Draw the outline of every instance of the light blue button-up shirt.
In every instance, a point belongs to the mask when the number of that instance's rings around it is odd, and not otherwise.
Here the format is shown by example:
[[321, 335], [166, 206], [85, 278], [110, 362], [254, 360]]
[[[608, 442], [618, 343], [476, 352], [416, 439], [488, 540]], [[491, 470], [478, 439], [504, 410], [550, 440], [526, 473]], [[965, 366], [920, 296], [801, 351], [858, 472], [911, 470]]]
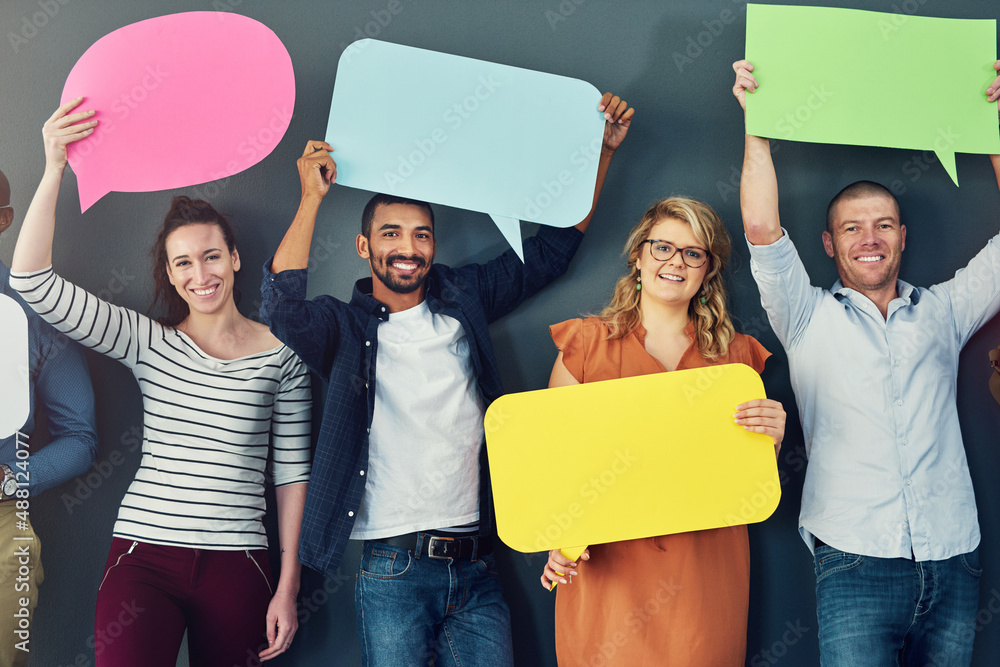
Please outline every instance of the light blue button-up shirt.
[[900, 280], [885, 319], [870, 299], [837, 281], [829, 291], [812, 285], [788, 233], [770, 246], [751, 246], [751, 269], [772, 326], [788, 355], [791, 381], [800, 414], [808, 458], [799, 523], [800, 534], [812, 551], [814, 536], [840, 550], [882, 558], [914, 557], [918, 560], [941, 560], [974, 550], [980, 542], [976, 505], [957, 414], [956, 383], [960, 351], [970, 337], [1000, 309], [1000, 234], [952, 279], [929, 288], [916, 288]]

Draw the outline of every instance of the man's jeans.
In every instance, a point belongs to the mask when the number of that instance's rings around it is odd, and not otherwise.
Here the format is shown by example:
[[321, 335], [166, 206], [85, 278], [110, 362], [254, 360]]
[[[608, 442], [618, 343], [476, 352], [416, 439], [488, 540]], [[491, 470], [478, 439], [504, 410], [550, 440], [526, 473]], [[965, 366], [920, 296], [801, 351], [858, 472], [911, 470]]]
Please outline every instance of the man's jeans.
[[978, 550], [942, 561], [918, 562], [906, 559], [888, 559], [852, 554], [824, 545], [815, 549], [816, 593], [822, 667], [887, 667], [900, 665], [928, 667], [968, 667], [971, 662], [981, 575]]
[[463, 559], [437, 559], [424, 556], [417, 558], [409, 550], [377, 542], [365, 541], [356, 586], [357, 628], [362, 644], [364, 664], [370, 667], [397, 667], [426, 666], [433, 654], [438, 667], [454, 665], [485, 667], [508, 667], [513, 664], [509, 609], [503, 597], [501, 586], [492, 555]]

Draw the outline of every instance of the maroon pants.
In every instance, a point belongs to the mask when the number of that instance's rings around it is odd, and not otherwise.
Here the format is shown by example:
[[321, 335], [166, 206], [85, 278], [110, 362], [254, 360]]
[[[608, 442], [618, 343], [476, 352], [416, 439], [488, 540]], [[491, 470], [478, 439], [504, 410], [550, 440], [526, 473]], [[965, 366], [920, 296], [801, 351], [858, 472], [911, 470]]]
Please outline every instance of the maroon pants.
[[190, 667], [258, 666], [257, 654], [266, 647], [265, 616], [273, 592], [267, 550], [220, 551], [139, 543], [115, 537], [113, 541], [98, 594], [94, 642], [97, 667], [174, 667], [185, 628], [187, 632]]

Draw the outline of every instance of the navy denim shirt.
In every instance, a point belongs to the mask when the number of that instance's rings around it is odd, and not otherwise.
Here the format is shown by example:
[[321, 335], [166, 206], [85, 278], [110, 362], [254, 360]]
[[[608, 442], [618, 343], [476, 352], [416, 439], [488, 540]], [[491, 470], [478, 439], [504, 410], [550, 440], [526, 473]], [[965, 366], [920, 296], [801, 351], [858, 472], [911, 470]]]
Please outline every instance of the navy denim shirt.
[[[271, 273], [271, 260], [264, 265], [261, 316], [277, 337], [294, 350], [309, 367], [329, 383], [303, 518], [299, 557], [302, 563], [316, 570], [332, 574], [338, 566], [351, 532], [364, 490], [369, 453], [368, 435], [374, 410], [376, 370], [377, 327], [389, 317], [388, 307], [372, 298], [371, 278], [358, 281], [349, 304], [327, 295], [306, 300], [307, 269]], [[564, 272], [584, 236], [577, 229], [542, 227], [535, 237], [524, 240], [524, 264], [512, 249], [486, 264], [472, 264], [455, 269], [434, 263], [427, 279], [426, 301], [430, 310], [457, 319], [467, 334], [472, 364], [483, 400], [487, 405], [504, 392], [488, 328], [489, 323], [507, 314]], [[481, 456], [480, 524], [483, 535], [493, 532], [485, 456]]]

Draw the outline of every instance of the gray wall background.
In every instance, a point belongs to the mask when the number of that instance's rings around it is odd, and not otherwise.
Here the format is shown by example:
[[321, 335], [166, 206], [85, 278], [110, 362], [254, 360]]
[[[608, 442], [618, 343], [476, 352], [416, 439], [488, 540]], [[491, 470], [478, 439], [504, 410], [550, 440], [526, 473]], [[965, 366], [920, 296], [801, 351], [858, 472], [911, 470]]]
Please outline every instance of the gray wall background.
[[[730, 282], [733, 309], [742, 331], [755, 336], [774, 353], [764, 377], [770, 395], [784, 402], [791, 418], [780, 462], [784, 497], [774, 517], [750, 529], [753, 558], [747, 665], [815, 665], [818, 659], [811, 558], [795, 532], [805, 458], [784, 356], [762, 312], [742, 239], [737, 186], [742, 157], [742, 116], [730, 92], [734, 76], [729, 64], [743, 54], [746, 7], [741, 1], [581, 0], [510, 2], [399, 0], [402, 12], [388, 14], [389, 2], [240, 1], [4, 0], [0, 7], [0, 167], [11, 180], [17, 222], [0, 243], [0, 259], [9, 263], [19, 225], [43, 169], [40, 127], [56, 106], [66, 76], [79, 56], [98, 38], [124, 25], [173, 11], [222, 9], [246, 14], [273, 28], [291, 53], [297, 81], [296, 113], [281, 146], [260, 164], [228, 180], [183, 190], [207, 198], [237, 222], [243, 262], [244, 313], [256, 311], [259, 265], [272, 254], [296, 209], [299, 190], [294, 162], [309, 138], [322, 138], [339, 55], [359, 35], [584, 79], [621, 95], [637, 108], [636, 121], [613, 166], [591, 230], [567, 275], [492, 329], [509, 392], [543, 388], [556, 352], [547, 335], [547, 324], [600, 308], [622, 268], [620, 252], [626, 231], [655, 199], [677, 193], [704, 199], [718, 210], [737, 242]], [[1000, 197], [986, 157], [959, 155], [960, 190], [955, 187], [933, 157], [910, 151], [779, 142], [775, 156], [782, 196], [782, 215], [816, 284], [831, 285], [837, 275], [819, 243], [826, 203], [840, 187], [861, 177], [898, 185], [909, 240], [901, 275], [910, 282], [927, 285], [948, 278], [997, 231]], [[136, 384], [125, 368], [96, 355], [89, 355], [100, 417], [98, 465], [91, 473], [33, 500], [32, 513], [43, 541], [46, 579], [32, 633], [33, 666], [92, 665], [93, 608], [118, 504], [138, 464], [142, 411]], [[152, 293], [147, 248], [174, 192], [107, 195], [83, 216], [78, 213], [75, 177], [67, 175], [56, 235], [55, 267], [68, 278], [120, 304], [145, 311]], [[974, 664], [981, 666], [1000, 664], [1000, 505], [997, 444], [999, 407], [988, 393], [988, 350], [1000, 343], [1000, 323], [991, 322], [971, 341], [963, 354], [959, 390], [960, 413], [980, 512], [984, 574]], [[358, 554], [352, 549], [336, 578], [305, 572], [300, 603], [301, 627], [290, 653], [275, 665], [351, 665], [360, 662], [354, 630], [353, 583]], [[544, 557], [501, 551], [499, 558], [512, 611], [517, 665], [554, 665], [552, 596], [537, 584]], [[366, 193], [339, 187], [326, 199], [315, 239], [310, 291], [347, 298], [353, 281], [368, 271], [352, 247]], [[505, 243], [487, 216], [439, 207], [439, 261], [456, 264], [487, 259], [505, 250]], [[938, 0], [839, 1], [818, 4], [942, 17], [1000, 18], [996, 0], [949, 2]], [[158, 140], [144, 147], [155, 161]], [[530, 122], [532, 100], [525, 100], [525, 122]], [[678, 66], [674, 53], [690, 58]]]

